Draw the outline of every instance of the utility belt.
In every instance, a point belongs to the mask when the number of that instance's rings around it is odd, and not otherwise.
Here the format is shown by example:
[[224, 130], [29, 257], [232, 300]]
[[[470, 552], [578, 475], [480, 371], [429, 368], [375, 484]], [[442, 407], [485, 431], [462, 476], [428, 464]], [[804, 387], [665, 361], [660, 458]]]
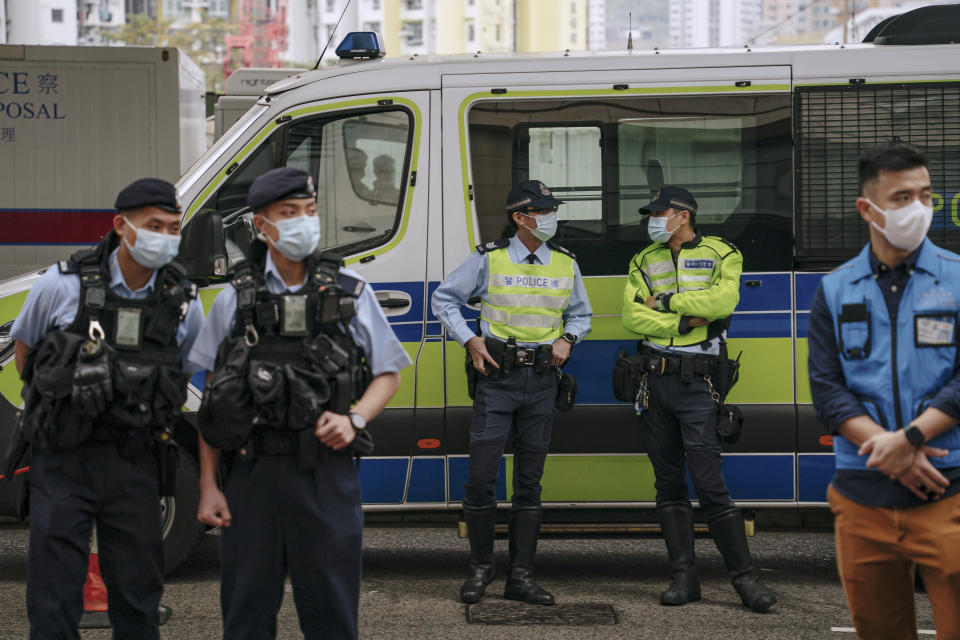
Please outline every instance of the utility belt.
[[467, 378], [468, 394], [471, 400], [475, 398], [477, 386], [481, 378], [500, 379], [515, 370], [528, 367], [539, 373], [546, 373], [557, 376], [558, 391], [555, 406], [561, 412], [568, 412], [574, 407], [577, 393], [576, 379], [570, 374], [561, 372], [559, 368], [553, 365], [553, 351], [552, 344], [541, 344], [535, 347], [524, 347], [516, 344], [516, 339], [512, 337], [505, 341], [490, 337], [484, 337], [485, 345], [488, 352], [500, 368], [490, 371], [491, 367], [487, 367], [489, 373], [484, 377], [474, 366], [469, 351], [467, 351], [465, 365]]
[[524, 347], [516, 344], [516, 339], [512, 337], [508, 340], [504, 341], [495, 338], [488, 337], [484, 338], [487, 351], [498, 365], [502, 374], [508, 374], [513, 370], [531, 366], [535, 372], [542, 373], [551, 372], [554, 368], [552, 363], [553, 357], [552, 344], [541, 344], [536, 347]]
[[671, 355], [650, 348], [646, 348], [637, 355], [637, 364], [641, 370], [655, 375], [680, 374], [682, 382], [690, 382], [694, 376], [715, 376], [719, 366], [719, 358], [715, 356], [699, 356], [692, 354], [685, 354]]
[[648, 376], [679, 375], [682, 382], [690, 383], [696, 375], [702, 377], [716, 406], [718, 415], [718, 435], [729, 444], [733, 444], [739, 439], [743, 421], [742, 412], [737, 406], [724, 403], [726, 397], [739, 378], [740, 356], [735, 359], [728, 359], [726, 341], [721, 340], [719, 356], [701, 356], [686, 353], [672, 354], [662, 352], [643, 345], [638, 345], [638, 353], [631, 354], [621, 351], [614, 366], [612, 379], [614, 395], [619, 401], [633, 403], [635, 412], [639, 415], [646, 410], [649, 401]]

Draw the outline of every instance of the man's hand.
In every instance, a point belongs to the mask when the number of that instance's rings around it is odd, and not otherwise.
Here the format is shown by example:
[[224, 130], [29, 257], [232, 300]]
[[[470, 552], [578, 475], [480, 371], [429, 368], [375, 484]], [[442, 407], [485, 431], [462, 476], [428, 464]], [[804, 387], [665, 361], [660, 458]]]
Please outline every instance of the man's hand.
[[[876, 468], [896, 481], [913, 464], [917, 449], [906, 438], [905, 432], [901, 429], [896, 431], [887, 431], [874, 435], [864, 442], [858, 451], [858, 455], [869, 455], [867, 462], [867, 467]], [[944, 450], [931, 447], [923, 447], [924, 452], [933, 457], [941, 457], [949, 453]]]
[[228, 527], [230, 526], [232, 519], [225, 496], [218, 487], [212, 486], [201, 490], [201, 494], [198, 509], [197, 517], [200, 522], [213, 526]]
[[339, 450], [349, 445], [355, 437], [356, 433], [348, 415], [325, 411], [318, 420], [315, 432], [316, 437], [320, 439], [322, 443], [334, 450]]
[[656, 299], [654, 295], [651, 295], [645, 300], [644, 305], [652, 309], [657, 309]]
[[694, 327], [707, 326], [711, 323], [708, 319], [700, 317], [691, 317], [688, 322], [688, 327]]
[[572, 348], [572, 344], [563, 338], [559, 338], [552, 343], [552, 351], [553, 355], [552, 364], [555, 367], [560, 367], [569, 359]]
[[904, 473], [897, 480], [921, 500], [937, 499], [943, 494], [950, 483], [930, 462], [928, 458], [931, 454], [927, 450], [934, 451], [933, 457], [940, 457], [946, 454], [946, 451], [924, 446], [920, 450], [916, 450], [911, 464]]
[[488, 375], [485, 366], [485, 362], [490, 364], [496, 369], [500, 368], [486, 349], [485, 341], [482, 337], [476, 336], [467, 341], [466, 347], [471, 356], [474, 367], [483, 375]]

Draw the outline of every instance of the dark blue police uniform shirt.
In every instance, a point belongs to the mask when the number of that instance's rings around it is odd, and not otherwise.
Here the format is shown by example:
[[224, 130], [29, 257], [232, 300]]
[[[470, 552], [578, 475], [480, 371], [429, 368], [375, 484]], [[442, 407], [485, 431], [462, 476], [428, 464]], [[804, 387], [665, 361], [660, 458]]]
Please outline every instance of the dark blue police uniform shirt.
[[[818, 412], [829, 417], [829, 423], [825, 425], [832, 434], [836, 434], [841, 424], [849, 419], [866, 413], [862, 405], [845, 385], [835, 334], [834, 324], [821, 287], [816, 292], [811, 309], [808, 328], [808, 341], [810, 356], [808, 363], [811, 387], [818, 387]], [[848, 498], [865, 505], [892, 508], [907, 508], [930, 503], [921, 500], [900, 483], [879, 472], [871, 470], [837, 469], [832, 482], [836, 490]], [[919, 253], [918, 249], [910, 254], [904, 262], [892, 269], [880, 263], [871, 250], [869, 256], [871, 269], [884, 297], [891, 319], [896, 315], [902, 294], [915, 267]], [[937, 394], [930, 405], [952, 416], [960, 416], [960, 358], [955, 363], [953, 376]], [[950, 482], [944, 497], [960, 492], [960, 467], [938, 469]]]

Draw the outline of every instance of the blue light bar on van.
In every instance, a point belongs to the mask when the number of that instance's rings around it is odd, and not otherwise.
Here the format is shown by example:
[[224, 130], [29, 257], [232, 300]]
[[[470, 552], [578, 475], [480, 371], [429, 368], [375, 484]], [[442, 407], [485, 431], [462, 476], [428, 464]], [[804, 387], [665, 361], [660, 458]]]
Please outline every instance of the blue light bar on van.
[[386, 52], [385, 48], [379, 35], [375, 32], [350, 32], [344, 38], [336, 50], [337, 56], [342, 59], [365, 59], [380, 58], [385, 56]]

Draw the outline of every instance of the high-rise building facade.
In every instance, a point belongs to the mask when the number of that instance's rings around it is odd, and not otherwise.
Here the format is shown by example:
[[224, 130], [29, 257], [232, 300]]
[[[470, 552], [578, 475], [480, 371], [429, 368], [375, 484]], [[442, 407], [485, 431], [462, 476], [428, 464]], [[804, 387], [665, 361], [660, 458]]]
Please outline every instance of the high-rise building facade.
[[669, 11], [670, 48], [707, 47], [717, 47], [741, 45], [754, 36], [761, 24], [762, 12], [762, 0], [670, 0]]
[[78, 41], [78, 0], [6, 0], [7, 43], [14, 44], [76, 45]]
[[587, 50], [587, 29], [588, 23], [587, 0], [516, 0], [516, 51], [522, 52], [570, 50]]

